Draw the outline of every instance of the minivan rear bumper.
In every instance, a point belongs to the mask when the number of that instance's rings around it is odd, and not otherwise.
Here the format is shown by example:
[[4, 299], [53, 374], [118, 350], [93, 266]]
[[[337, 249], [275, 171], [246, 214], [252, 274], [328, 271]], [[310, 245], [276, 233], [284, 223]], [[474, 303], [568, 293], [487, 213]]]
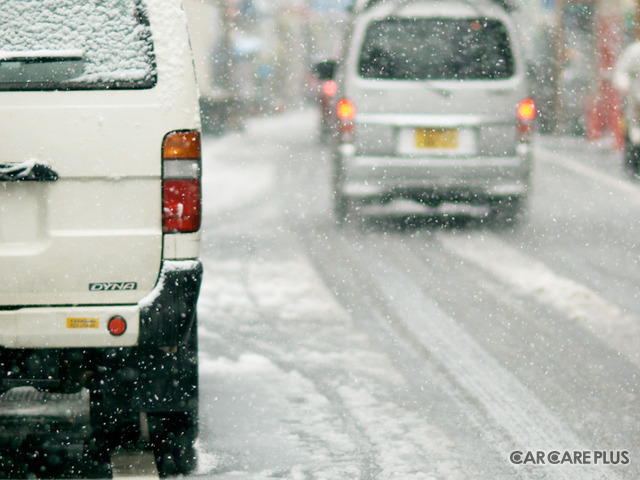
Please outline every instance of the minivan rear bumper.
[[339, 187], [343, 196], [356, 200], [372, 200], [377, 198], [402, 197], [433, 197], [441, 200], [452, 199], [472, 199], [480, 201], [487, 201], [509, 197], [524, 197], [528, 194], [532, 164], [531, 146], [521, 144], [516, 156], [481, 157], [354, 156], [345, 145], [340, 151], [339, 168]]

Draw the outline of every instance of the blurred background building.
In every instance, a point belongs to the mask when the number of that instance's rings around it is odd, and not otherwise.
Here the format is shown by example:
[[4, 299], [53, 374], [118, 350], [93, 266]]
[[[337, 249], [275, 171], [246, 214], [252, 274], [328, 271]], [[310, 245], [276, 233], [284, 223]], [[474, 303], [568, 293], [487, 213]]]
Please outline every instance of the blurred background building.
[[[315, 98], [315, 86], [311, 77], [312, 65], [319, 60], [337, 57], [343, 30], [349, 17], [350, 0], [185, 0], [192, 35], [196, 64], [203, 101], [203, 120], [208, 131], [218, 134], [228, 128], [241, 128], [245, 118], [252, 115], [270, 114], [296, 107]], [[583, 135], [593, 139], [612, 137], [618, 146], [621, 100], [611, 86], [611, 70], [623, 48], [637, 37], [640, 0], [510, 0], [517, 5], [516, 13], [527, 47], [533, 94], [538, 104], [540, 128], [542, 132], [566, 135]]]
[[584, 135], [591, 139], [611, 136], [617, 148], [621, 147], [621, 100], [611, 85], [612, 70], [618, 57], [626, 45], [635, 40], [637, 34], [638, 0], [544, 0], [532, 7], [533, 1], [524, 6], [527, 17], [533, 21], [532, 42], [526, 42], [534, 47], [530, 57], [537, 70], [532, 78], [540, 114], [540, 125], [543, 132], [554, 132], [559, 134]]
[[332, 57], [336, 55], [347, 16], [348, 0], [184, 0], [190, 26], [197, 73], [203, 101], [203, 119], [210, 133], [218, 133], [228, 128], [241, 128], [245, 118], [252, 115], [277, 113], [314, 99], [313, 84], [310, 74], [313, 64], [320, 59]]

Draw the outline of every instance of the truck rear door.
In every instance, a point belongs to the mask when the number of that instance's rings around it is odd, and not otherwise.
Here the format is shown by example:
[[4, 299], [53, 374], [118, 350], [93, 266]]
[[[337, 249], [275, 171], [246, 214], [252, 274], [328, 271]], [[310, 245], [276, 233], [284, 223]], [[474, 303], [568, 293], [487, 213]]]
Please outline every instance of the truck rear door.
[[112, 2], [82, 1], [42, 2], [38, 0], [5, 0], [0, 11], [0, 23], [6, 32], [0, 39], [0, 129], [3, 147], [0, 151], [0, 307], [35, 305], [84, 305], [138, 302], [156, 284], [162, 255], [161, 147], [167, 125], [154, 119], [162, 118], [162, 102], [154, 90], [157, 80], [153, 46], [144, 9], [137, 0]]

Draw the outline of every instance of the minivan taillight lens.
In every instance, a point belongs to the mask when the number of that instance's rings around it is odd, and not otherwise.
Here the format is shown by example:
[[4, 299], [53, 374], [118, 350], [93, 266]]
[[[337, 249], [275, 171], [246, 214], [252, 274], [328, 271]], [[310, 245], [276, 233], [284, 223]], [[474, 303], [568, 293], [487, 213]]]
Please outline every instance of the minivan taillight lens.
[[342, 121], [349, 121], [354, 119], [356, 111], [355, 106], [350, 100], [343, 98], [337, 103], [337, 112], [338, 118]]
[[531, 99], [527, 98], [519, 103], [517, 109], [518, 126], [519, 140], [522, 142], [527, 142], [531, 141], [531, 136], [533, 131], [536, 112], [535, 102]]
[[525, 99], [519, 103], [518, 108], [518, 116], [520, 120], [530, 121], [534, 119], [536, 114], [536, 109], [534, 101], [531, 99]]
[[184, 233], [195, 232], [200, 228], [202, 204], [201, 185], [201, 143], [199, 131], [182, 131], [168, 133], [164, 139], [162, 152], [163, 162], [162, 182], [163, 188], [163, 232], [168, 233]]
[[356, 114], [356, 109], [354, 103], [347, 99], [341, 98], [337, 104], [337, 116], [339, 121], [338, 125], [339, 137], [340, 141], [344, 143], [349, 143], [355, 141], [354, 124], [353, 120]]
[[321, 83], [321, 90], [322, 94], [326, 97], [333, 97], [337, 94], [338, 88], [338, 83], [333, 80], [328, 80]]

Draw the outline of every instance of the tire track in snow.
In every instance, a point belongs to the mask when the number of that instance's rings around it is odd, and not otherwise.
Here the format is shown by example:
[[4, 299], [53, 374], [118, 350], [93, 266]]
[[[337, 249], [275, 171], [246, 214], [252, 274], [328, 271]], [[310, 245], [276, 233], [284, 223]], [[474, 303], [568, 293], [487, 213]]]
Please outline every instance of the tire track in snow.
[[543, 147], [538, 150], [539, 155], [535, 156], [537, 160], [558, 166], [571, 172], [576, 173], [590, 180], [605, 186], [612, 190], [623, 194], [626, 201], [640, 204], [640, 190], [637, 185], [630, 183], [627, 179], [610, 175], [599, 170], [569, 158], [565, 155], [559, 155]]
[[[370, 340], [361, 332], [361, 325], [354, 325], [353, 313], [344, 310], [345, 305], [336, 302], [336, 288], [340, 291], [339, 298], [348, 297], [348, 303], [353, 306], [350, 301], [367, 304], [366, 310], [376, 302], [370, 297], [373, 293], [355, 279], [349, 261], [342, 257], [343, 250], [331, 251], [332, 240], [305, 229], [298, 232], [317, 268], [300, 259], [299, 269], [283, 268], [281, 274], [295, 281], [296, 289], [305, 283], [321, 287], [313, 292], [317, 307], [324, 310], [322, 316], [309, 323], [310, 330], [303, 330], [303, 323], [319, 314], [302, 308], [295, 317], [280, 312], [271, 318], [273, 329], [288, 338], [297, 338], [301, 333], [314, 341], [301, 341], [296, 345], [258, 336], [245, 340], [247, 349], [264, 356], [285, 371], [294, 370], [315, 385], [315, 390], [330, 401], [333, 409], [343, 420], [345, 429], [357, 447], [361, 480], [402, 478], [420, 480], [473, 478], [474, 466], [469, 467], [465, 462], [469, 462], [448, 433], [423, 415], [423, 411], [407, 397], [410, 382], [395, 368], [388, 357], [369, 344]], [[268, 307], [272, 293], [253, 295], [259, 305]], [[375, 311], [370, 311], [380, 329], [388, 328], [388, 322]], [[332, 294], [318, 277], [318, 265], [334, 294]], [[268, 276], [272, 283], [279, 277], [272, 272]], [[417, 366], [424, 362], [420, 351]], [[257, 281], [258, 291], [263, 283]]]
[[[336, 297], [360, 326], [389, 357], [408, 385], [404, 400], [439, 417], [434, 419], [427, 416], [426, 421], [437, 427], [438, 435], [427, 439], [416, 439], [416, 447], [424, 451], [423, 455], [438, 471], [435, 478], [533, 478], [524, 468], [516, 469], [507, 461], [514, 444], [507, 441], [505, 433], [488, 420], [477, 400], [469, 396], [443, 367], [440, 359], [431, 357], [430, 344], [420, 333], [423, 327], [403, 322], [392, 309], [402, 309], [404, 296], [396, 294], [395, 278], [386, 278], [386, 268], [375, 267], [375, 259], [381, 256], [377, 245], [354, 242], [347, 236], [320, 237], [301, 229], [299, 233], [307, 244], [307, 253], [313, 261], [320, 274], [331, 287]], [[349, 389], [341, 389], [346, 401], [351, 397]], [[376, 442], [384, 448], [387, 442], [384, 436]], [[462, 417], [468, 421], [462, 429], [458, 419]], [[368, 269], [378, 269], [378, 275], [370, 275]], [[359, 255], [364, 251], [371, 253], [366, 258]], [[407, 291], [412, 292], [416, 287], [412, 283]], [[381, 415], [377, 423], [385, 423]], [[362, 404], [354, 410], [368, 407]]]
[[496, 277], [503, 283], [515, 289], [520, 293], [534, 298], [539, 302], [555, 309], [577, 324], [585, 326], [591, 333], [611, 347], [620, 352], [633, 364], [640, 367], [640, 352], [636, 341], [640, 336], [640, 327], [637, 321], [584, 285], [559, 275], [543, 263], [532, 259], [509, 246], [494, 235], [486, 232], [478, 233], [471, 233], [456, 236], [442, 235], [438, 237], [443, 246], [461, 258], [472, 263]]
[[[394, 314], [434, 358], [451, 374], [455, 381], [482, 409], [490, 420], [509, 436], [506, 444], [495, 445], [499, 449], [509, 448], [498, 453], [506, 457], [512, 450], [540, 450], [544, 451], [561, 450], [587, 450], [589, 446], [580, 439], [530, 391], [510, 372], [472, 338], [457, 322], [438, 307], [420, 288], [413, 280], [390, 261], [374, 243], [361, 250], [360, 255], [372, 278], [383, 293]], [[617, 475], [605, 468], [574, 465], [557, 465], [551, 470], [535, 471], [545, 478], [564, 479], [617, 479]], [[478, 410], [464, 409], [470, 416]], [[478, 255], [483, 256], [483, 249], [477, 249]], [[471, 422], [477, 422], [477, 418], [471, 418]], [[452, 243], [445, 240], [445, 245]]]

